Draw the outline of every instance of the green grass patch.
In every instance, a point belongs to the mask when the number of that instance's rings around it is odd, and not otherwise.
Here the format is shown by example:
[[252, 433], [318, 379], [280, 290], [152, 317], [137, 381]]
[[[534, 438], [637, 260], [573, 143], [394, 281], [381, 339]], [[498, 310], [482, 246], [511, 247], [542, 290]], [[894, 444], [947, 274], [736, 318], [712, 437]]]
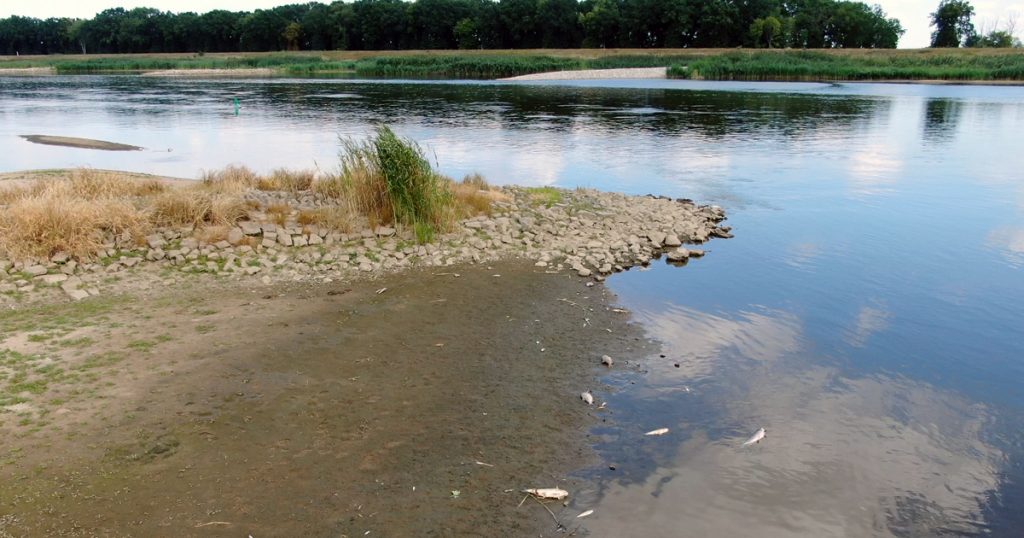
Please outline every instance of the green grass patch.
[[117, 352], [105, 352], [107, 353], [96, 354], [89, 357], [75, 368], [77, 370], [89, 370], [116, 365], [125, 359], [125, 355]]
[[1024, 54], [965, 54], [961, 53], [916, 55], [905, 54], [871, 55], [843, 55], [806, 51], [774, 52], [736, 52], [700, 58], [685, 65], [676, 64], [669, 68], [669, 77], [715, 80], [779, 80], [790, 81], [837, 80], [1024, 80]]
[[538, 205], [543, 205], [549, 208], [556, 204], [561, 203], [564, 199], [564, 191], [554, 187], [546, 186], [544, 187], [529, 187], [524, 190], [529, 194], [531, 202]]
[[8, 312], [0, 319], [0, 336], [6, 336], [12, 333], [34, 331], [67, 331], [83, 326], [90, 325], [95, 321], [103, 320], [105, 316], [125, 302], [124, 297], [105, 297], [101, 298], [93, 298], [68, 304], [60, 304], [37, 306], [19, 309]]

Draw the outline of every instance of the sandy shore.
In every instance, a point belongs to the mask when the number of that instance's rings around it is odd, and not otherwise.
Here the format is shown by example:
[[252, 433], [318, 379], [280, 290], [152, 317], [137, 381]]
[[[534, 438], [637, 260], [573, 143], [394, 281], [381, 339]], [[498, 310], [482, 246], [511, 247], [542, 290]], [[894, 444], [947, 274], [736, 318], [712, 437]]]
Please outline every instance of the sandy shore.
[[630, 68], [608, 69], [574, 70], [540, 73], [504, 78], [499, 80], [518, 81], [545, 80], [589, 80], [612, 79], [664, 79], [667, 75], [667, 67], [656, 67], [652, 68]]
[[52, 67], [36, 67], [32, 68], [0, 68], [0, 76], [30, 76], [51, 75], [56, 73], [56, 70]]
[[143, 72], [140, 76], [149, 77], [260, 77], [264, 77], [278, 75], [280, 71], [270, 68], [241, 68], [237, 69], [175, 69]]

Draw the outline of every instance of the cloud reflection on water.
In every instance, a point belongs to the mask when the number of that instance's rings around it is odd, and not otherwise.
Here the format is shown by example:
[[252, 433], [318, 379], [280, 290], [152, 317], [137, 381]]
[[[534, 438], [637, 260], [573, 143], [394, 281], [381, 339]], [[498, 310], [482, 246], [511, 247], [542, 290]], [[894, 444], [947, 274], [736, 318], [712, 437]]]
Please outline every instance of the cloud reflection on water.
[[680, 375], [693, 379], [704, 377], [713, 373], [717, 366], [716, 361], [723, 352], [730, 350], [755, 361], [773, 361], [800, 348], [800, 324], [796, 317], [788, 313], [776, 311], [750, 311], [740, 312], [735, 319], [701, 312], [695, 309], [677, 305], [666, 305], [662, 311], [639, 310], [634, 313], [652, 337], [665, 343], [675, 356], [680, 358]]
[[959, 533], [978, 532], [987, 496], [999, 487], [998, 465], [1003, 453], [984, 442], [982, 432], [992, 419], [988, 409], [923, 383], [884, 376], [844, 379], [828, 368], [812, 367], [798, 374], [756, 385], [750, 400], [756, 403], [756, 414], [775, 418], [766, 424], [746, 420], [743, 414], [755, 411], [742, 404], [731, 410], [737, 423], [749, 422], [743, 432], [765, 426], [769, 431], [767, 440], [749, 449], [739, 448], [742, 438], [709, 439], [707, 432], [697, 431], [666, 463], [643, 482], [607, 484], [604, 496], [595, 507], [598, 516], [586, 524], [594, 536], [811, 536], [930, 536], [942, 530]]

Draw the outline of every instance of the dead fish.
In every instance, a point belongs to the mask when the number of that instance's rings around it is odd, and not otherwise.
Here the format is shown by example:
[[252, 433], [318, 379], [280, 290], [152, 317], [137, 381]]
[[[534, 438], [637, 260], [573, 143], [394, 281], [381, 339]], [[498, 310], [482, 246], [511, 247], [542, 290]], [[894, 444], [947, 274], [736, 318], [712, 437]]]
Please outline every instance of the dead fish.
[[587, 392], [582, 392], [580, 395], [581, 400], [583, 401], [588, 405], [592, 405], [594, 401], [593, 397], [590, 391], [585, 391]]
[[743, 443], [743, 447], [749, 446], [760, 442], [762, 439], [766, 438], [766, 428], [759, 428], [753, 436]]
[[601, 359], [601, 363], [605, 366], [607, 367], [611, 367], [612, 366], [614, 362], [612, 358], [611, 357], [607, 355], [603, 355]]
[[665, 434], [669, 432], [669, 428], [658, 428], [660, 429], [653, 430], [645, 433], [644, 435], [647, 436], [660, 436]]
[[585, 511], [576, 516], [577, 519], [586, 517], [593, 514], [595, 510], [590, 509], [590, 510]]
[[534, 489], [526, 489], [522, 492], [527, 493], [543, 499], [548, 499], [561, 500], [569, 496], [568, 491], [557, 488], [538, 488]]

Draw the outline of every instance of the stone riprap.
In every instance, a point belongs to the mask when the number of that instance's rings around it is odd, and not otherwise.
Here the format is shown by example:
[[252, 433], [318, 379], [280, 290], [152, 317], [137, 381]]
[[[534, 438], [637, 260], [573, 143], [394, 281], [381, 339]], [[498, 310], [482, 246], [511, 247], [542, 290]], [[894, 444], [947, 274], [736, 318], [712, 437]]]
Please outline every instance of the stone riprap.
[[[10, 302], [27, 293], [57, 290], [74, 300], [113, 291], [174, 285], [178, 280], [206, 274], [228, 279], [248, 279], [266, 284], [287, 281], [334, 281], [370, 277], [411, 267], [442, 267], [465, 263], [483, 263], [514, 257], [530, 259], [546, 271], [571, 271], [578, 276], [602, 280], [608, 274], [648, 263], [664, 254], [671, 262], [683, 262], [704, 252], [682, 246], [703, 243], [713, 237], [731, 237], [729, 226], [719, 226], [726, 216], [720, 207], [696, 205], [691, 200], [649, 196], [633, 196], [589, 190], [546, 190], [542, 197], [536, 189], [506, 187], [501, 201], [495, 201], [492, 214], [463, 220], [452, 232], [437, 236], [431, 244], [417, 244], [410, 230], [399, 227], [381, 226], [346, 232], [297, 223], [295, 219], [301, 210], [329, 206], [332, 202], [312, 193], [252, 192], [246, 195], [253, 209], [245, 219], [212, 238], [209, 229], [159, 228], [143, 238], [106, 237], [106, 244], [89, 259], [75, 259], [59, 252], [47, 259], [0, 260], [0, 298]], [[290, 217], [274, 219], [267, 209], [285, 204], [292, 208]]]

